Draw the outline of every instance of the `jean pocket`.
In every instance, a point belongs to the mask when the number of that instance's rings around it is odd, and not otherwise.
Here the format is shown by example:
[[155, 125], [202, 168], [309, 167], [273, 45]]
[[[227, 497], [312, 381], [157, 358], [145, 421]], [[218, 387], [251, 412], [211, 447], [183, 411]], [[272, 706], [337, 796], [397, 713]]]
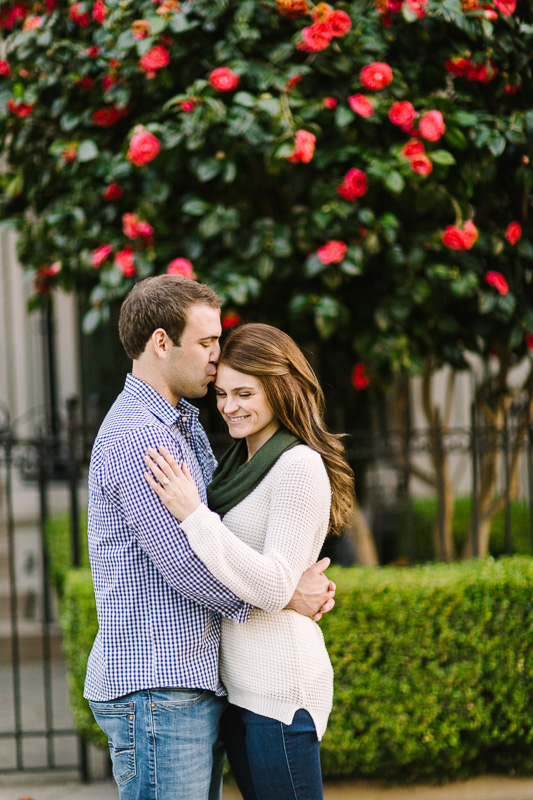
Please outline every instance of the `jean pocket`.
[[126, 703], [100, 702], [90, 701], [89, 704], [96, 721], [108, 738], [110, 751], [113, 767], [113, 775], [117, 784], [121, 785], [136, 775], [135, 739], [135, 706], [134, 702]]
[[159, 708], [168, 709], [191, 706], [195, 705], [203, 700], [209, 693], [204, 689], [176, 688], [170, 688], [159, 690], [150, 690], [150, 696], [152, 703], [152, 708]]

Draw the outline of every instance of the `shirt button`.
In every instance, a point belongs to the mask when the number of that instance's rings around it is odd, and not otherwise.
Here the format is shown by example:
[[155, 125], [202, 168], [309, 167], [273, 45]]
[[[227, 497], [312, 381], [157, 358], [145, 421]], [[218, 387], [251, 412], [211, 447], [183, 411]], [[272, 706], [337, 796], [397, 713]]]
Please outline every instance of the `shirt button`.
[[128, 705], [132, 707], [133, 707], [134, 703], [133, 701], [130, 701]]
[[134, 719], [134, 715], [128, 715], [129, 720], [133, 720]]
[[155, 708], [155, 703], [152, 702], [151, 704], [151, 708]]

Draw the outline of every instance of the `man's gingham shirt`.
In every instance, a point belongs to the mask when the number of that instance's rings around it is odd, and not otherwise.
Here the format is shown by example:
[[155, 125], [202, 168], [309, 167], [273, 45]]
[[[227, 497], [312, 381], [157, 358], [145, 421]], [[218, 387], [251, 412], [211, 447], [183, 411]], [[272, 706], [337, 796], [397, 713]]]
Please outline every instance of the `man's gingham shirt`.
[[244, 622], [251, 608], [215, 579], [191, 549], [178, 523], [144, 479], [144, 457], [148, 448], [163, 444], [180, 463], [185, 459], [198, 486], [202, 502], [206, 501], [206, 485], [210, 482], [216, 462], [204, 431], [198, 420], [198, 410], [182, 399], [175, 408], [146, 383], [128, 374], [124, 389], [106, 416], [93, 447], [89, 476], [89, 552], [95, 592], [99, 629], [88, 662], [84, 696], [90, 700], [107, 701], [144, 688], [181, 687], [209, 689], [224, 694], [218, 675], [218, 655], [221, 615]]

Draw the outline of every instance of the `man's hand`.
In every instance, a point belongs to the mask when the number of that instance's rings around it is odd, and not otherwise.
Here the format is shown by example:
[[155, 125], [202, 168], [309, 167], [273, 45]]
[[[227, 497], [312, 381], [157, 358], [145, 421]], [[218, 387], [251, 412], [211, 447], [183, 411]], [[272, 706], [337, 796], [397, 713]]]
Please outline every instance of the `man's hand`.
[[334, 596], [337, 586], [322, 573], [330, 564], [330, 559], [325, 557], [304, 572], [287, 607], [305, 616], [311, 617], [315, 621], [321, 620], [322, 614], [331, 610], [335, 604]]

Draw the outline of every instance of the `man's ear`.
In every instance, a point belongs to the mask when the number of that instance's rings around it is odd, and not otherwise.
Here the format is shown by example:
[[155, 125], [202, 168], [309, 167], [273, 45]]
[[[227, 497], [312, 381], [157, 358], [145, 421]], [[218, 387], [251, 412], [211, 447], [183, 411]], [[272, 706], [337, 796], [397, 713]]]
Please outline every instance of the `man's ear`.
[[161, 359], [165, 359], [168, 355], [171, 345], [171, 341], [166, 331], [162, 328], [158, 328], [151, 333], [150, 341], [154, 354]]

